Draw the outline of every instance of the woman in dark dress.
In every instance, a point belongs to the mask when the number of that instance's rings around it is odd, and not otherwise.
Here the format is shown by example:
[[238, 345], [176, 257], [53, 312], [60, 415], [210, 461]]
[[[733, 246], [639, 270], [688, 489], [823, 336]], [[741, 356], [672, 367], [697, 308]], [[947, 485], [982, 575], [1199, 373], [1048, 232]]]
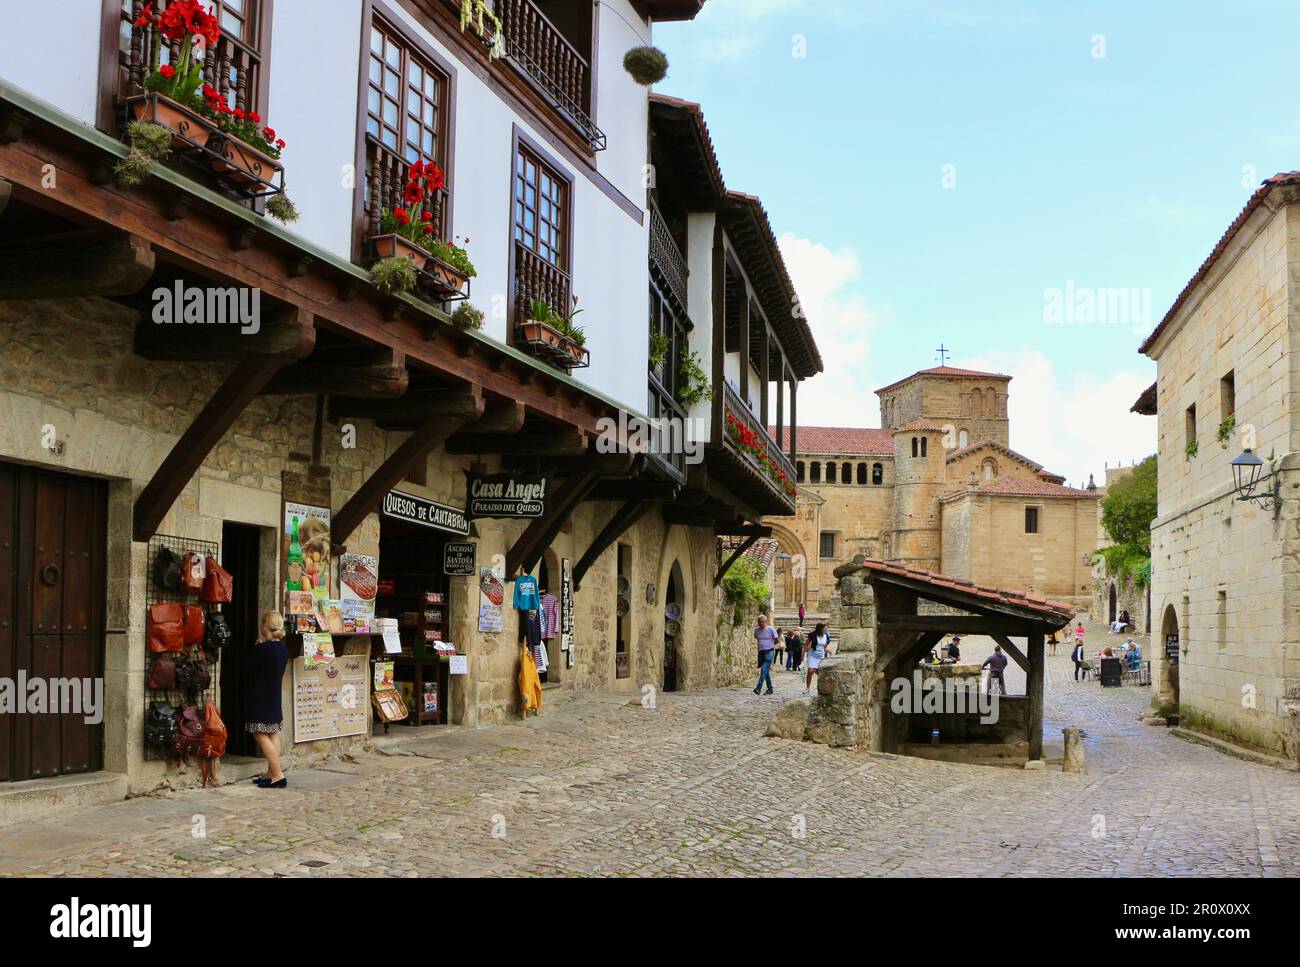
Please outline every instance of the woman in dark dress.
[[262, 788], [285, 788], [288, 782], [281, 768], [279, 735], [283, 719], [281, 699], [283, 677], [288, 661], [287, 651], [284, 643], [285, 629], [283, 616], [275, 611], [268, 611], [262, 616], [259, 642], [254, 646], [250, 664], [249, 720], [245, 730], [252, 734], [267, 764], [267, 771], [254, 781]]

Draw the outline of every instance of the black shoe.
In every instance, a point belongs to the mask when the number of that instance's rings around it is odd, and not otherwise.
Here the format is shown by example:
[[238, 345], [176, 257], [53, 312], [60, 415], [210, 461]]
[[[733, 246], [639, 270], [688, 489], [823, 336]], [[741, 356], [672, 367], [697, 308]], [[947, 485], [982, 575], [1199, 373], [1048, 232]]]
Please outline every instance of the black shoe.
[[753, 691], [755, 695], [759, 695], [761, 690], [761, 685], [760, 687], [756, 687]]
[[280, 789], [287, 787], [287, 777], [282, 777], [280, 780], [273, 782], [267, 778], [263, 778], [257, 781], [256, 785], [260, 788]]
[[770, 688], [763, 694], [767, 695], [771, 695], [774, 694], [773, 690]]

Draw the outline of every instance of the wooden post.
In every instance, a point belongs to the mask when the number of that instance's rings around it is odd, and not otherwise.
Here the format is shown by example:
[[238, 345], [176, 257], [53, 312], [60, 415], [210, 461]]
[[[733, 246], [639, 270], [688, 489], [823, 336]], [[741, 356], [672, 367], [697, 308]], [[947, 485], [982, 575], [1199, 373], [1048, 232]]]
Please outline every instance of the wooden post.
[[1045, 657], [1044, 648], [1045, 636], [1041, 631], [1027, 636], [1027, 643], [1029, 666], [1026, 689], [1028, 706], [1027, 719], [1027, 735], [1030, 761], [1042, 759], [1043, 729], [1043, 694]]

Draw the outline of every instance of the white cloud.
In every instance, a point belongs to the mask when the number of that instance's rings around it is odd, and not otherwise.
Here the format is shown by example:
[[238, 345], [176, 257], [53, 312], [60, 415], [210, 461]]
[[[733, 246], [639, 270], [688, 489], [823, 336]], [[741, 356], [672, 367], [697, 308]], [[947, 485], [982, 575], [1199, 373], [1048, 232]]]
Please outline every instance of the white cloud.
[[1070, 368], [1060, 372], [1042, 351], [1028, 346], [1006, 352], [995, 352], [951, 362], [958, 367], [1011, 374], [1009, 410], [1011, 447], [1052, 471], [1064, 475], [1069, 486], [1084, 486], [1092, 473], [1099, 485], [1104, 483], [1104, 467], [1136, 462], [1156, 451], [1156, 419], [1131, 413], [1129, 408], [1154, 379], [1154, 370], [1112, 369], [1097, 374]]
[[816, 242], [787, 233], [779, 237], [780, 248], [824, 363], [826, 371], [800, 384], [797, 404], [799, 425], [862, 426], [879, 425], [878, 403], [873, 391], [877, 384], [870, 374], [870, 334], [890, 317], [889, 309], [875, 310], [854, 287], [862, 272], [858, 253], [848, 246], [833, 250]]

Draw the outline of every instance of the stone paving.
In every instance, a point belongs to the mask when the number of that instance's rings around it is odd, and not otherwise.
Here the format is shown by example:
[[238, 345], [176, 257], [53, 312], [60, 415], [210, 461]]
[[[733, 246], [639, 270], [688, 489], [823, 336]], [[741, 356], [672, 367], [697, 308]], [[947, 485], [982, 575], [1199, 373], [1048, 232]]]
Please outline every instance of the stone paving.
[[[527, 722], [474, 731], [445, 729], [358, 760], [290, 773], [290, 789], [264, 792], [247, 783], [98, 807], [0, 831], [0, 875], [424, 876], [443, 875], [575, 876], [973, 876], [1154, 875], [1300, 876], [1300, 778], [1291, 773], [1229, 757], [1136, 721], [1150, 699], [1146, 688], [1107, 689], [1071, 681], [1071, 663], [1064, 653], [1049, 659], [1045, 706], [1049, 755], [1064, 724], [1087, 730], [1088, 775], [980, 767], [868, 755], [761, 736], [769, 717], [784, 699], [803, 693], [801, 679], [779, 671], [776, 697], [757, 697], [747, 688], [659, 696], [657, 710], [644, 709], [630, 694], [570, 696]], [[970, 640], [970, 658], [984, 645]]]

